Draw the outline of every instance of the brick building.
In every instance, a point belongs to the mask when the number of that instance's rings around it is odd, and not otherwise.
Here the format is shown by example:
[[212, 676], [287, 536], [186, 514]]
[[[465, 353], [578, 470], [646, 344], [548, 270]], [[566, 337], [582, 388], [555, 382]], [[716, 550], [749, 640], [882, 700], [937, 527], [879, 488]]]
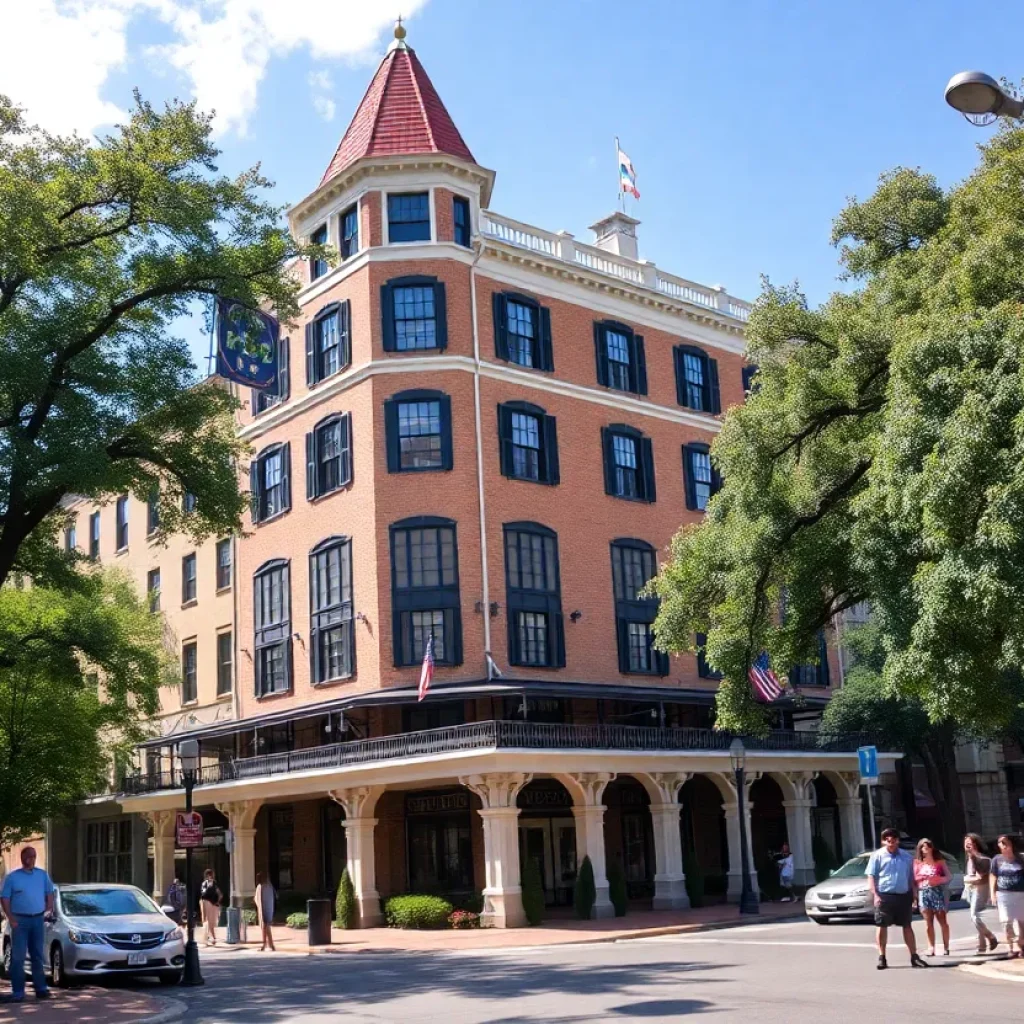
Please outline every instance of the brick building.
[[[287, 370], [275, 395], [250, 395], [238, 428], [251, 446], [252, 526], [236, 546], [234, 616], [236, 686], [231, 717], [198, 719], [154, 738], [116, 800], [126, 814], [144, 814], [152, 829], [153, 891], [165, 892], [173, 866], [172, 817], [182, 798], [173, 742], [181, 730], [200, 741], [203, 761], [196, 803], [231, 829], [230, 890], [236, 903], [250, 899], [260, 870], [283, 892], [331, 892], [348, 864], [366, 924], [380, 919], [379, 897], [407, 891], [483, 895], [489, 924], [520, 923], [520, 859], [536, 860], [550, 904], [568, 901], [579, 860], [589, 854], [596, 873], [599, 915], [610, 913], [607, 871], [621, 870], [631, 896], [665, 908], [685, 907], [684, 855], [695, 858], [712, 889], [736, 898], [740, 876], [738, 801], [725, 738], [711, 731], [715, 677], [699, 657], [663, 657], [650, 646], [656, 605], [641, 592], [679, 524], [697, 521], [718, 482], [707, 454], [723, 409], [742, 401], [750, 372], [743, 362], [745, 303], [639, 260], [635, 219], [616, 212], [594, 224], [595, 244], [521, 224], [490, 209], [495, 174], [476, 162], [400, 27], [318, 186], [288, 213], [293, 233], [332, 245], [339, 258], [303, 266], [302, 315], [281, 347]], [[757, 858], [789, 838], [801, 883], [812, 878], [811, 835], [823, 834], [838, 854], [863, 848], [863, 821], [856, 783], [856, 744], [819, 750], [812, 730], [833, 673], [823, 639], [819, 663], [792, 670], [804, 704], [780, 710], [777, 732], [748, 752], [750, 837]], [[417, 702], [417, 684], [428, 641], [436, 667], [429, 698]], [[201, 623], [215, 635], [217, 627], [199, 597]]]

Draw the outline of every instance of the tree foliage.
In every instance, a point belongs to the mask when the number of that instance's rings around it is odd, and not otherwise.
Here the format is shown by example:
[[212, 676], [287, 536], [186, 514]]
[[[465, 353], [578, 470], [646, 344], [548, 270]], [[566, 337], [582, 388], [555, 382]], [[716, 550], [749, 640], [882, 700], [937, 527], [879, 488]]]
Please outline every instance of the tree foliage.
[[[55, 561], [51, 551], [62, 499], [71, 494], [95, 498], [131, 491], [144, 499], [160, 485], [162, 529], [200, 537], [237, 528], [244, 506], [234, 461], [242, 450], [232, 425], [236, 403], [226, 388], [199, 379], [185, 343], [170, 333], [173, 320], [218, 294], [254, 307], [269, 302], [285, 323], [297, 312], [297, 281], [286, 269], [291, 258], [321, 249], [297, 247], [280, 223], [280, 210], [262, 197], [269, 184], [256, 167], [233, 178], [218, 175], [209, 119], [191, 105], [173, 102], [160, 112], [138, 98], [128, 123], [94, 145], [78, 137], [60, 138], [29, 127], [21, 111], [0, 95], [0, 582], [19, 571], [45, 583]], [[198, 497], [196, 512], [184, 517], [181, 500], [186, 491]]]
[[158, 687], [175, 682], [173, 667], [163, 645], [161, 617], [152, 615], [136, 593], [133, 582], [117, 573], [94, 573], [79, 577], [73, 590], [0, 588], [0, 847], [36, 832], [47, 818], [60, 817], [74, 800], [104, 789], [112, 774], [121, 768], [130, 746], [144, 736], [144, 720], [158, 709]]
[[718, 724], [761, 732], [766, 726], [765, 709], [754, 701], [746, 680], [747, 666], [764, 649], [780, 669], [812, 659], [817, 633], [849, 606], [870, 600], [884, 653], [881, 681], [893, 698], [916, 701], [929, 720], [985, 734], [1008, 727], [1017, 709], [1012, 680], [1024, 656], [1024, 131], [1004, 128], [981, 152], [981, 164], [968, 180], [946, 193], [923, 172], [900, 168], [884, 175], [871, 199], [851, 202], [835, 222], [833, 238], [853, 289], [812, 310], [798, 290], [766, 284], [749, 321], [749, 358], [759, 366], [755, 392], [743, 406], [730, 408], [712, 453], [725, 481], [701, 525], [682, 529], [673, 541], [670, 559], [652, 586], [663, 600], [656, 625], [659, 647], [671, 650], [693, 649], [695, 631], [707, 633], [707, 659], [725, 675], [718, 694]]

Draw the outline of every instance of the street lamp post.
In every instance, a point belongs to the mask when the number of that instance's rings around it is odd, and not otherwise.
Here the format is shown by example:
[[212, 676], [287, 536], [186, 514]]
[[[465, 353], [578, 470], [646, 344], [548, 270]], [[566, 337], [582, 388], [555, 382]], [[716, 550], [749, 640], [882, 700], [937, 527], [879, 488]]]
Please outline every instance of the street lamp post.
[[966, 117], [973, 124], [981, 126], [990, 124], [1000, 117], [1019, 120], [1024, 114], [1024, 102], [1006, 92], [993, 77], [978, 71], [964, 71], [952, 77], [946, 86], [945, 97], [947, 103]]
[[746, 751], [741, 738], [736, 737], [730, 747], [730, 757], [735, 776], [738, 805], [740, 853], [742, 865], [742, 884], [739, 908], [740, 914], [751, 914], [755, 915], [760, 913], [758, 893], [752, 884], [746, 824], [745, 789], [744, 779], [746, 760]]
[[[185, 959], [184, 970], [181, 984], [185, 986], [200, 986], [205, 983], [201, 974], [198, 949], [194, 936], [194, 897], [192, 877], [192, 847], [187, 845], [185, 852], [186, 859], [185, 881], [186, 893], [187, 941], [185, 947]], [[193, 739], [181, 741], [178, 748], [186, 801], [185, 807], [186, 815], [190, 814], [193, 808], [192, 799], [199, 759], [199, 743]]]

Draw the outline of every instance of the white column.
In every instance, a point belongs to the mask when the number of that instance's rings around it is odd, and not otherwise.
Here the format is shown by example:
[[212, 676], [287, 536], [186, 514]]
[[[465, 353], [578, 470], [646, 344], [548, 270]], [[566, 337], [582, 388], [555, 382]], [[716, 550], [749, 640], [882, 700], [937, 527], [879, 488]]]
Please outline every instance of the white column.
[[848, 858], [858, 855], [865, 849], [866, 844], [863, 819], [862, 801], [860, 797], [843, 798], [839, 797], [838, 801], [840, 816], [840, 828], [843, 847], [842, 856]]
[[227, 818], [232, 837], [232, 847], [230, 855], [230, 900], [232, 906], [250, 908], [254, 906], [255, 886], [255, 819], [262, 801], [250, 800], [216, 805]]
[[154, 866], [154, 886], [152, 894], [155, 901], [160, 904], [164, 901], [174, 876], [174, 833], [175, 811], [157, 811], [146, 814], [152, 828], [153, 836]]
[[480, 924], [485, 927], [520, 927], [526, 924], [520, 877], [518, 824], [519, 810], [516, 803], [519, 791], [530, 781], [532, 775], [521, 773], [495, 773], [460, 778], [460, 782], [479, 797], [483, 806], [479, 811], [483, 826], [485, 869], [484, 906]]
[[655, 852], [655, 891], [652, 909], [676, 910], [689, 908], [689, 901], [685, 883], [680, 826], [680, 815], [679, 792], [689, 777], [689, 773], [652, 773], [649, 777], [657, 788], [660, 800], [650, 805]]
[[576, 820], [577, 865], [581, 864], [585, 856], [589, 856], [594, 875], [596, 895], [591, 917], [597, 919], [614, 917], [614, 908], [610, 900], [607, 876], [604, 830], [605, 807], [602, 801], [605, 788], [614, 777], [614, 773], [581, 773], [571, 776], [583, 791], [584, 803], [573, 806], [573, 813]]
[[352, 882], [359, 913], [359, 927], [364, 928], [380, 925], [384, 919], [380, 907], [380, 895], [376, 888], [375, 867], [375, 829], [378, 819], [371, 816], [384, 787], [354, 787], [349, 789], [331, 791], [329, 795], [345, 809], [344, 827], [346, 838], [347, 868]]
[[782, 801], [786, 815], [788, 840], [794, 860], [794, 882], [797, 886], [809, 887], [815, 884], [815, 877], [812, 841], [811, 811], [814, 801], [805, 798]]
[[[739, 902], [742, 890], [742, 855], [740, 849], [740, 833], [738, 807], [737, 801], [723, 804], [725, 814], [729, 862], [727, 897], [728, 902]], [[756, 888], [757, 880], [754, 864], [752, 848], [749, 791], [748, 787], [748, 798], [745, 802], [747, 841], [747, 855], [750, 868], [752, 885]]]

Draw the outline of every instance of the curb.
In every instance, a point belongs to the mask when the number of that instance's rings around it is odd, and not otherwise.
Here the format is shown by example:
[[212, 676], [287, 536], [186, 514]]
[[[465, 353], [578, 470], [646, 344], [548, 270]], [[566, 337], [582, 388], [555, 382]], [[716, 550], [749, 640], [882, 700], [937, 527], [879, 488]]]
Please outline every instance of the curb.
[[960, 964], [959, 969], [966, 972], [990, 979], [1015, 983], [1024, 983], [1024, 973], [1019, 973], [1002, 970], [993, 964]]
[[188, 1013], [188, 1005], [179, 1000], [153, 996], [154, 1001], [164, 1007], [151, 1016], [140, 1019], [140, 1024], [168, 1024], [178, 1021]]

